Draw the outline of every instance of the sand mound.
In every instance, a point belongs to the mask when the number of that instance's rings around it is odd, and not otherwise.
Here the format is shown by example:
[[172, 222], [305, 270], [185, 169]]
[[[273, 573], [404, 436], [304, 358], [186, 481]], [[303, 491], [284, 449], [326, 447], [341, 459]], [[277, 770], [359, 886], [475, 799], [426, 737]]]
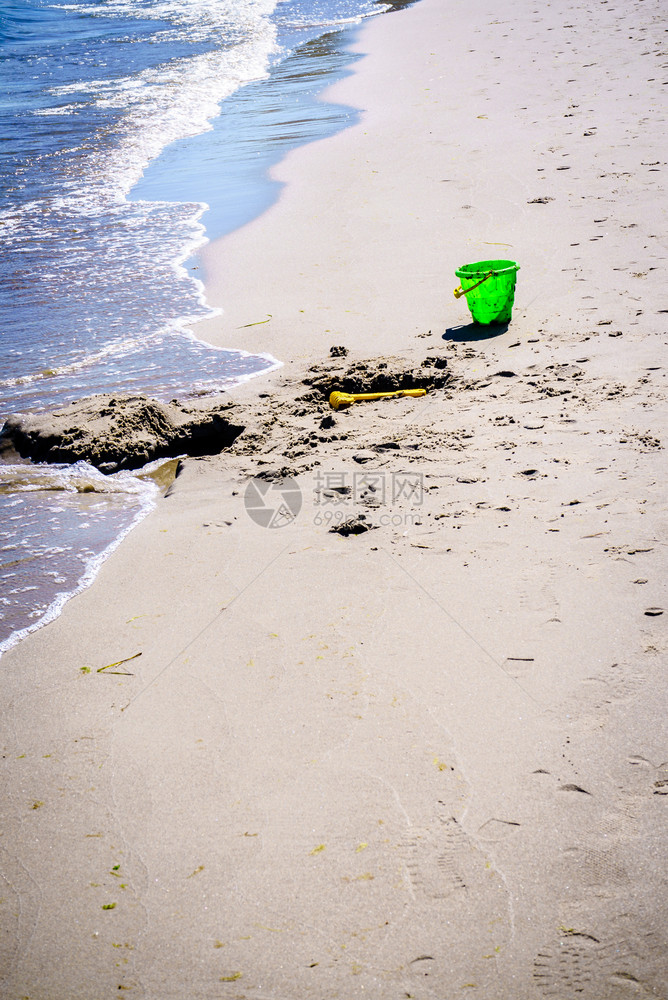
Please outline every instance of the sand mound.
[[185, 407], [176, 403], [166, 404], [141, 396], [97, 395], [70, 404], [66, 407], [51, 413], [14, 415], [7, 420], [0, 434], [0, 442], [6, 449], [11, 447], [22, 457], [37, 461], [70, 462], [85, 460], [105, 472], [138, 468], [155, 459], [186, 454], [194, 456], [216, 454], [230, 446], [245, 427], [232, 417], [233, 404], [218, 404], [207, 409]]

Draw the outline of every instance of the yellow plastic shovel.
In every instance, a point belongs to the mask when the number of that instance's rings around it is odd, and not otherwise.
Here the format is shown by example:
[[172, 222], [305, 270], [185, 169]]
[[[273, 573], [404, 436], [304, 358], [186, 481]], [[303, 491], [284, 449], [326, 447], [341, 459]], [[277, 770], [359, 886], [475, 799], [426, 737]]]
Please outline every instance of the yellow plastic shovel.
[[395, 391], [371, 393], [356, 393], [352, 394], [338, 391], [333, 391], [330, 395], [329, 400], [330, 406], [336, 410], [349, 406], [358, 401], [371, 400], [400, 396], [420, 397], [426, 395], [426, 390], [422, 388], [416, 389], [406, 389]]

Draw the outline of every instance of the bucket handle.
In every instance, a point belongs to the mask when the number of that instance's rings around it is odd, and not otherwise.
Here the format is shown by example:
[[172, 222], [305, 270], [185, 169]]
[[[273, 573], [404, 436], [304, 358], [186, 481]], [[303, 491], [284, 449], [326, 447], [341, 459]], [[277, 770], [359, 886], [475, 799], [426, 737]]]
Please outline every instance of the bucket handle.
[[489, 278], [493, 276], [495, 272], [491, 271], [487, 274], [475, 284], [465, 289], [460, 286], [454, 290], [454, 296], [458, 299], [463, 296], [467, 295], [475, 289], [477, 288]]

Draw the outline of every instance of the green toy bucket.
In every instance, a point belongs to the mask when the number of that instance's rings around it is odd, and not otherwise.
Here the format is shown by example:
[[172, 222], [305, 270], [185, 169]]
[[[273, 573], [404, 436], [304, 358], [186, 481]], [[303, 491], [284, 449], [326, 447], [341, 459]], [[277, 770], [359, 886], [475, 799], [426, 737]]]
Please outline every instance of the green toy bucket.
[[516, 273], [519, 269], [519, 265], [513, 261], [503, 260], [488, 260], [464, 265], [454, 272], [462, 284], [455, 292], [455, 297], [465, 296], [474, 322], [484, 324], [509, 322], [511, 318], [516, 280]]

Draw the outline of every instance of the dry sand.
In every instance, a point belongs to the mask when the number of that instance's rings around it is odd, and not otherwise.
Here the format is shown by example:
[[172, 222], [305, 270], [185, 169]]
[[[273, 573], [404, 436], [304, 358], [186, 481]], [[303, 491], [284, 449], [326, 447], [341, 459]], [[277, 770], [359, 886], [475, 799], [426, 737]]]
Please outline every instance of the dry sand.
[[[126, 995], [153, 1000], [196, 998], [491, 1000], [620, 1000], [668, 996], [666, 609], [665, 453], [665, 203], [659, 2], [538, 5], [523, 0], [458, 8], [426, 0], [367, 25], [357, 47], [369, 54], [334, 94], [369, 109], [347, 132], [293, 153], [276, 172], [287, 183], [278, 206], [207, 254], [208, 288], [227, 313], [200, 331], [210, 341], [279, 355], [286, 367], [234, 394], [253, 417], [229, 451], [216, 458], [189, 459], [166, 497], [105, 565], [93, 587], [70, 602], [60, 618], [3, 657], [3, 810], [0, 845], [1, 997], [68, 1000]], [[521, 263], [513, 322], [504, 332], [472, 327], [452, 293], [456, 265], [497, 254]], [[332, 413], [322, 392], [366, 357], [371, 371], [450, 374], [423, 399], [395, 399]], [[295, 476], [303, 504], [297, 517], [277, 529], [257, 525], [243, 505], [249, 482], [257, 474], [268, 487]], [[344, 519], [370, 529], [345, 536], [327, 529]], [[331, 345], [346, 345], [350, 355], [328, 359]]]

